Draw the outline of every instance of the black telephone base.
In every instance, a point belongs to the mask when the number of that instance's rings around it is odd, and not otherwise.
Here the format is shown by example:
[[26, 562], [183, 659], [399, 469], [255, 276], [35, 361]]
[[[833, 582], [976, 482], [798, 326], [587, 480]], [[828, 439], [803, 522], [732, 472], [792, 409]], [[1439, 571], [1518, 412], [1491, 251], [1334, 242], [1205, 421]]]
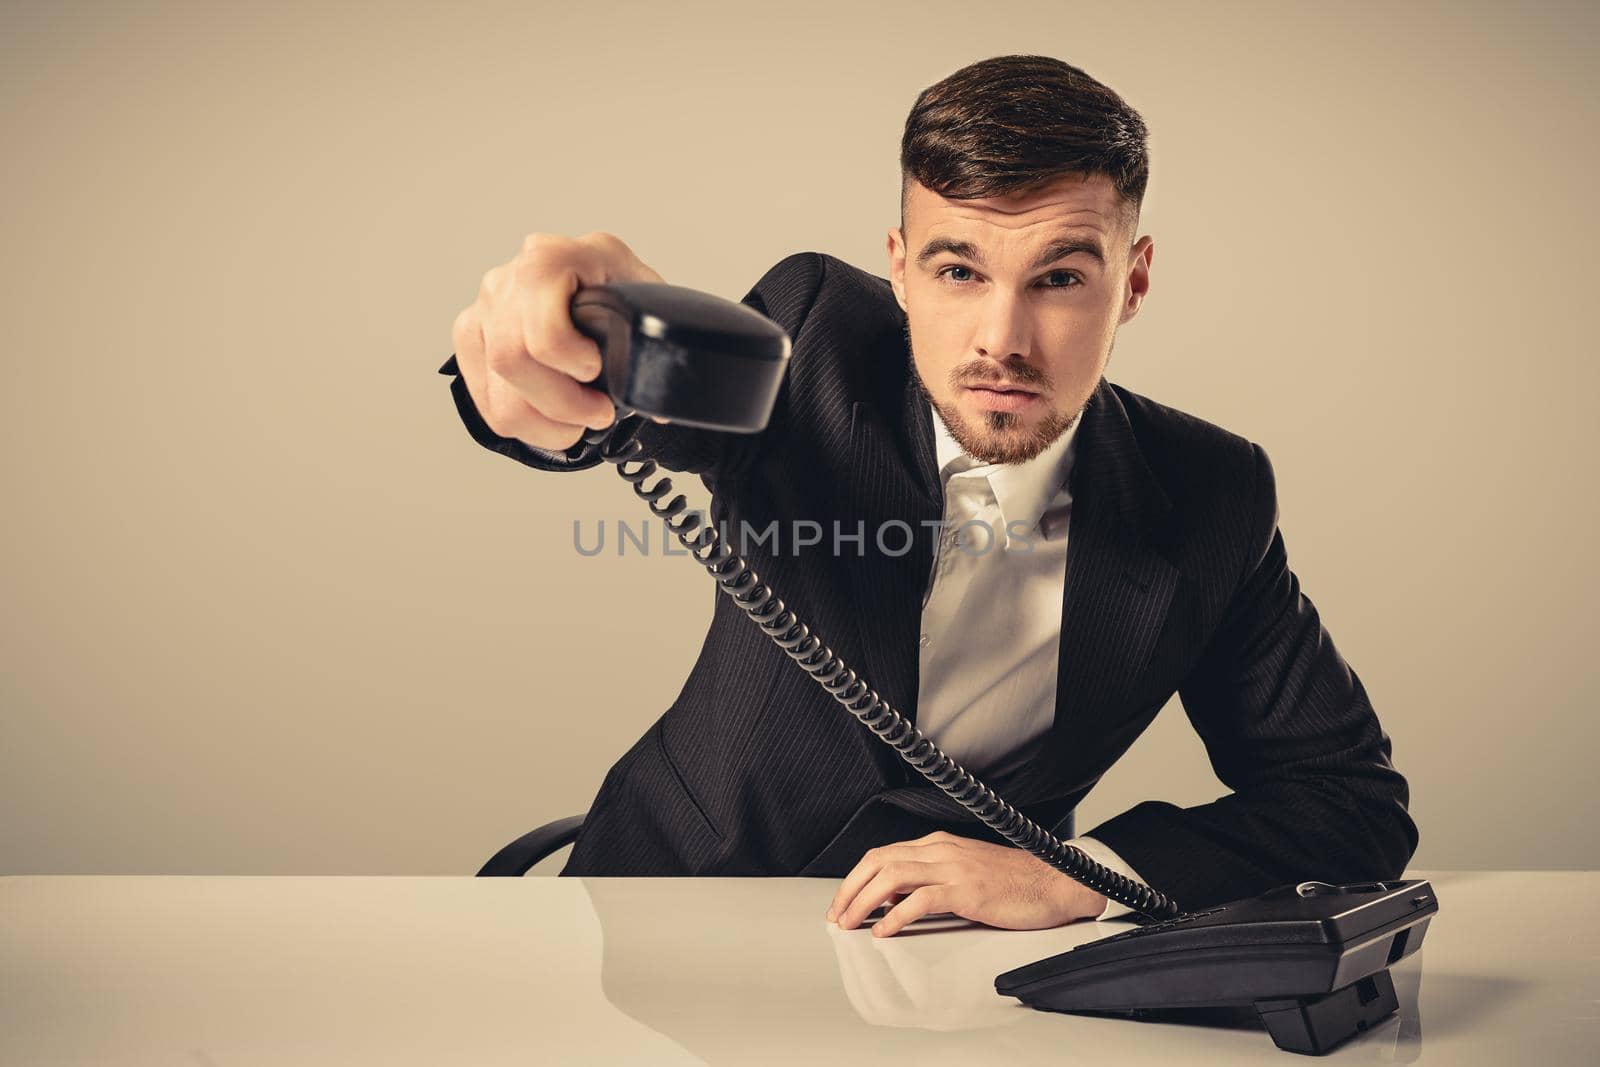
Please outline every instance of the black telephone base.
[[1141, 1008], [1118, 1011], [1047, 1009], [1065, 1014], [1228, 1029], [1260, 1031], [1264, 1027], [1278, 1047], [1286, 1051], [1314, 1055], [1325, 1054], [1362, 1032], [1377, 1026], [1398, 1010], [1398, 1000], [1387, 968], [1331, 993], [1311, 996], [1258, 1001], [1251, 1005], [1220, 1005], [1197, 1007]]
[[1398, 1010], [1398, 1001], [1389, 971], [1385, 969], [1325, 995], [1254, 1002], [1255, 1009], [1278, 1047], [1288, 1051], [1321, 1055], [1350, 1038], [1376, 1025]]
[[1280, 887], [1263, 894], [1116, 934], [998, 975], [995, 989], [1041, 1010], [1197, 1021], [1195, 1009], [1206, 1009], [1213, 1016], [1231, 1008], [1234, 1025], [1252, 1009], [1281, 1049], [1319, 1055], [1397, 1011], [1397, 1002], [1388, 968], [1418, 950], [1438, 904], [1427, 879], [1338, 885], [1312, 881]]

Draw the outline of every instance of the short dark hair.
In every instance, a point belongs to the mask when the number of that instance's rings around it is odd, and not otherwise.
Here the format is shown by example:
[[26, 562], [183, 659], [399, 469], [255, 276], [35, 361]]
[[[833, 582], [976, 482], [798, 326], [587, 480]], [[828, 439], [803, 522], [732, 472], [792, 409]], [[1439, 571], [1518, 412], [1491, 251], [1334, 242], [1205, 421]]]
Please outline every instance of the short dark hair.
[[1050, 56], [1005, 55], [974, 62], [920, 92], [907, 118], [901, 145], [901, 228], [912, 180], [949, 199], [973, 199], [1029, 191], [1071, 173], [1106, 174], [1120, 196], [1131, 245], [1148, 179], [1147, 129], [1141, 116], [1113, 91], [1078, 68]]

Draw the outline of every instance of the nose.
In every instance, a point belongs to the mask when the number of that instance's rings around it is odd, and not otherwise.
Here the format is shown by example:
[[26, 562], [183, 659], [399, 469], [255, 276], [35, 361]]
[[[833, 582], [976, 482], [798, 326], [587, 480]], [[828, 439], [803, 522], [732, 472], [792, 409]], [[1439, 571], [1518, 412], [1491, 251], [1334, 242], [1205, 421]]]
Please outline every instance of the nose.
[[1021, 299], [996, 286], [984, 303], [974, 342], [977, 353], [1003, 363], [1016, 359], [1026, 361], [1031, 345], [1031, 321]]

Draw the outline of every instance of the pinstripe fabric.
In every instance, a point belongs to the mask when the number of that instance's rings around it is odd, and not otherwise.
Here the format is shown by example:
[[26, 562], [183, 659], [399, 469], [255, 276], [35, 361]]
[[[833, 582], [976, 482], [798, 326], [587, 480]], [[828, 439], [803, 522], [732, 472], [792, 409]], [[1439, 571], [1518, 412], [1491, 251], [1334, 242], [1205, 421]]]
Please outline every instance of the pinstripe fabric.
[[[1017, 775], [990, 784], [1030, 817], [1070, 834], [1070, 811], [1176, 692], [1231, 796], [1190, 809], [1148, 801], [1090, 830], [1149, 880], [1191, 908], [1310, 878], [1345, 881], [1399, 876], [1417, 844], [1404, 780], [1361, 683], [1341, 657], [1286, 562], [1271, 466], [1263, 449], [1235, 434], [1101, 379], [1084, 415], [1071, 480], [1073, 494], [1054, 723]], [[713, 518], [759, 528], [800, 518], [868, 535], [836, 557], [829, 542], [796, 552], [787, 543], [745, 546], [759, 576], [898, 710], [915, 719], [920, 603], [933, 552], [932, 530], [942, 513], [930, 415], [911, 379], [902, 316], [887, 282], [825, 254], [799, 252], [774, 265], [744, 299], [783, 326], [794, 342], [790, 371], [768, 430], [749, 437], [650, 424], [639, 440], [665, 467], [698, 473], [713, 492]], [[993, 837], [849, 717], [708, 583], [716, 607], [705, 644], [677, 700], [607, 773], [563, 874], [842, 875], [868, 847], [942, 828]], [[562, 454], [532, 449], [487, 430], [458, 377], [451, 383], [458, 409], [474, 441], [537, 469], [573, 471], [600, 462], [579, 447]], [[878, 545], [872, 532], [893, 519], [909, 525], [911, 548], [899, 555], [900, 536]]]

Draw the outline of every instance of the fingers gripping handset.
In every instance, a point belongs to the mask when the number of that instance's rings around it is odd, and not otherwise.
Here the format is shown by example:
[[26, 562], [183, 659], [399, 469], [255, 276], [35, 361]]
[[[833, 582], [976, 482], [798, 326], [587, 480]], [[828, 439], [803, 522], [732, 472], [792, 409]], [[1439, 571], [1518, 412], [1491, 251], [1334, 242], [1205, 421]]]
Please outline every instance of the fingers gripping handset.
[[597, 340], [577, 329], [572, 308], [576, 292], [615, 283], [662, 283], [662, 278], [615, 236], [601, 231], [576, 238], [542, 233], [528, 235], [514, 257], [484, 273], [476, 299], [457, 315], [451, 331], [459, 370], [478, 414], [494, 433], [540, 449], [563, 450], [576, 443], [587, 429], [605, 428], [614, 422], [614, 405], [603, 386], [593, 384], [602, 367]]

